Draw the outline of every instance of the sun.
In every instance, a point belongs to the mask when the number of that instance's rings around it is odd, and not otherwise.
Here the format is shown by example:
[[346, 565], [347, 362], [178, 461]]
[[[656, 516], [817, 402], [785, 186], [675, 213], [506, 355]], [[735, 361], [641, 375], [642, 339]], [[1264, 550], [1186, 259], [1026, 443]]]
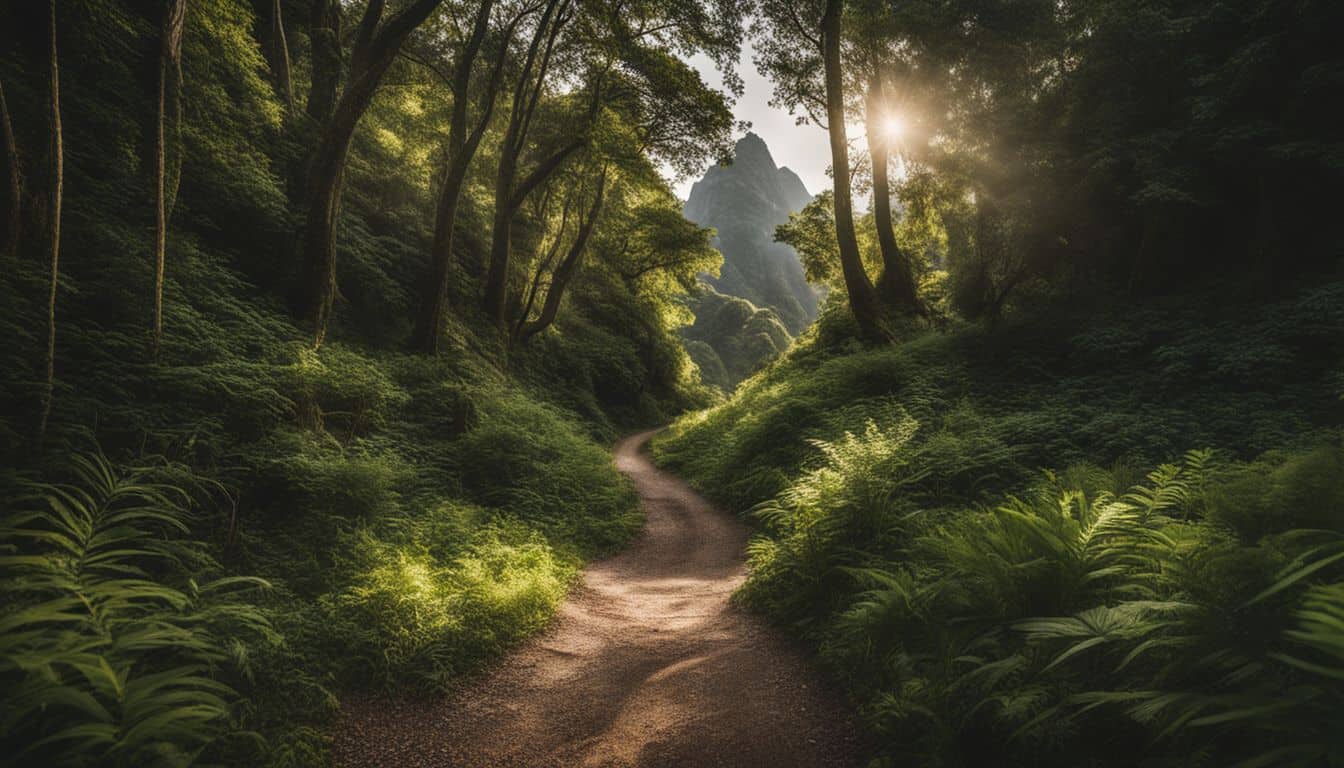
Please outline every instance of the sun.
[[904, 119], [900, 115], [890, 114], [885, 116], [882, 122], [882, 130], [888, 140], [897, 141], [901, 140], [905, 135], [907, 127]]

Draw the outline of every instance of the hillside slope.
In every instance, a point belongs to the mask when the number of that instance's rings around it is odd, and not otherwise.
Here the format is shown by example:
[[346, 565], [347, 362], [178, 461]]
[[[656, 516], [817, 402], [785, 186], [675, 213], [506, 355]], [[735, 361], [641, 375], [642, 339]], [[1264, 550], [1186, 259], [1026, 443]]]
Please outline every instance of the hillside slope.
[[1336, 710], [1342, 700], [1337, 630], [1328, 627], [1344, 610], [1344, 456], [1339, 429], [1344, 420], [1344, 284], [1335, 282], [1233, 311], [1222, 294], [1189, 295], [1089, 311], [1053, 309], [991, 331], [969, 326], [918, 335], [892, 347], [862, 348], [831, 329], [846, 322], [835, 308], [781, 361], [744, 383], [726, 404], [684, 418], [654, 445], [657, 460], [759, 525], [742, 598], [810, 644], [856, 698], [885, 765], [1117, 766], [1185, 764], [1195, 754], [1206, 764], [1317, 765], [1339, 747]]

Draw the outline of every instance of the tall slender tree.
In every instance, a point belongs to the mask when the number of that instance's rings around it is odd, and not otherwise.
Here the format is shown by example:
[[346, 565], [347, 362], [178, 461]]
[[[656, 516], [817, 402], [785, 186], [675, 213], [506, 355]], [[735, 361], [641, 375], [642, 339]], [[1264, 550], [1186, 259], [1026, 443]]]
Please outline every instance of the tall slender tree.
[[557, 317], [565, 291], [577, 271], [590, 239], [603, 209], [609, 170], [604, 166], [598, 173], [592, 202], [580, 221], [575, 237], [564, 258], [553, 270], [550, 283], [541, 311], [536, 319], [523, 321], [518, 325], [517, 339], [524, 342], [549, 327]]
[[[572, 0], [548, 0], [532, 38], [513, 94], [509, 121], [502, 143], [495, 185], [495, 201], [490, 256], [484, 288], [484, 311], [503, 330], [506, 323], [506, 303], [513, 217], [531, 193], [562, 166], [565, 160], [585, 145], [587, 138], [580, 136], [565, 143], [538, 162], [526, 176], [519, 178], [521, 156], [528, 143], [529, 130], [543, 91], [561, 31], [573, 16]], [[599, 103], [594, 93], [594, 107]]]
[[[155, 214], [156, 218], [154, 255], [155, 263], [153, 295], [152, 355], [157, 360], [162, 338], [163, 300], [165, 272], [167, 229], [180, 177], [181, 160], [182, 86], [181, 52], [187, 0], [165, 0], [163, 14], [158, 72], [158, 98], [155, 149]], [[169, 159], [168, 138], [170, 131], [172, 136], [172, 160]], [[171, 131], [166, 127], [171, 122]]]
[[5, 235], [5, 252], [8, 258], [12, 260], [17, 256], [22, 224], [22, 175], [17, 144], [10, 113], [2, 84], [0, 84], [0, 132], [3, 136], [5, 148], [8, 188], [8, 205]]
[[895, 237], [889, 177], [889, 166], [892, 136], [888, 102], [881, 65], [874, 63], [870, 70], [865, 102], [865, 117], [867, 141], [870, 152], [874, 219], [883, 266], [876, 288], [880, 298], [886, 306], [908, 314], [923, 313], [923, 308], [918, 296], [911, 261], [900, 247]]
[[306, 199], [306, 219], [302, 235], [300, 273], [293, 292], [292, 302], [295, 312], [310, 325], [314, 335], [314, 346], [320, 346], [327, 332], [336, 292], [336, 263], [335, 240], [346, 161], [355, 129], [408, 36], [441, 4], [442, 0], [415, 0], [384, 22], [385, 0], [370, 0], [355, 31], [348, 77], [329, 118], [322, 127], [315, 152], [310, 163]]
[[454, 101], [450, 120], [447, 163], [436, 206], [435, 225], [430, 257], [430, 278], [425, 284], [412, 340], [413, 347], [427, 353], [437, 353], [446, 310], [448, 286], [452, 261], [452, 244], [460, 201], [470, 165], [489, 126], [503, 81], [504, 69], [516, 27], [528, 15], [542, 7], [538, 2], [520, 8], [505, 25], [499, 37], [498, 49], [480, 97], [479, 115], [473, 128], [468, 133], [468, 120], [471, 101], [470, 93], [474, 64], [481, 50], [489, 29], [493, 0], [484, 0], [478, 8], [471, 31], [454, 64], [452, 86]]
[[294, 108], [294, 98], [292, 76], [292, 65], [285, 25], [281, 0], [271, 0], [269, 11], [266, 15], [269, 20], [264, 50], [271, 73], [273, 84], [278, 96], [285, 105], [287, 114], [292, 113]]
[[51, 142], [49, 164], [49, 201], [48, 214], [50, 255], [47, 312], [47, 338], [45, 362], [45, 381], [38, 432], [39, 444], [45, 437], [54, 399], [56, 337], [56, 310], [58, 283], [64, 172], [64, 154], [60, 98], [56, 0], [49, 0], [49, 80], [50, 94], [49, 105]]
[[837, 238], [840, 251], [842, 272], [852, 312], [862, 332], [869, 337], [883, 337], [880, 320], [881, 310], [876, 291], [863, 266], [856, 235], [853, 216], [851, 182], [845, 109], [844, 76], [841, 66], [843, 0], [826, 0], [821, 22], [822, 59], [824, 75], [827, 124], [834, 182], [834, 203]]
[[[529, 319], [544, 282], [552, 270], [569, 228], [570, 216], [578, 191], [570, 185], [570, 190], [564, 196], [559, 224], [543, 256], [538, 262], [518, 316], [514, 324], [511, 338], [516, 340], [522, 327]], [[540, 208], [542, 221], [546, 219], [552, 188], [548, 187], [547, 193]]]
[[863, 335], [870, 338], [883, 338], [880, 297], [864, 268], [855, 230], [846, 124], [845, 74], [842, 63], [844, 0], [762, 0], [757, 21], [752, 30], [758, 52], [757, 63], [774, 81], [775, 104], [802, 111], [807, 118], [828, 130], [834, 188], [832, 198], [839, 260], [849, 307]]

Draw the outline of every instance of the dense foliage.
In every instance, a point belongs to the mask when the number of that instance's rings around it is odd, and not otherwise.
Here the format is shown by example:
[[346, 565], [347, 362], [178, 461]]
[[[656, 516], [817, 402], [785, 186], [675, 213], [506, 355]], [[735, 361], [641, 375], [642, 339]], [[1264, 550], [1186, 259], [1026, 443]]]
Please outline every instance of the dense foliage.
[[[869, 151], [861, 156], [832, 142], [832, 165], [871, 187], [875, 243], [851, 247], [856, 215], [849, 210], [850, 189], [838, 179], [832, 204], [819, 213], [832, 221], [830, 260], [862, 327], [872, 332], [871, 302], [897, 317], [920, 308], [900, 286], [920, 282], [921, 273], [938, 272], [940, 295], [962, 316], [991, 319], [1052, 297], [1121, 290], [1133, 296], [1180, 291], [1232, 270], [1267, 292], [1289, 288], [1304, 274], [1323, 274], [1336, 267], [1342, 244], [1324, 209], [1344, 185], [1338, 118], [1326, 114], [1344, 90], [1340, 52], [1324, 31], [1340, 24], [1341, 6], [1331, 2], [1128, 0], [887, 2], [817, 0], [801, 3], [766, 0], [753, 30], [759, 64], [774, 82], [777, 101], [845, 138], [838, 116], [861, 128]], [[907, 215], [892, 225], [884, 210], [899, 204]]]
[[[708, 397], [675, 332], [688, 318], [680, 298], [718, 261], [707, 231], [686, 222], [657, 165], [690, 174], [727, 145], [729, 102], [673, 54], [698, 51], [728, 62], [742, 32], [735, 3], [300, 2], [63, 0], [0, 4], [7, 214], [0, 294], [5, 373], [0, 382], [3, 518], [0, 613], [3, 763], [21, 765], [321, 764], [329, 718], [349, 689], [442, 688], [549, 621], [584, 559], [621, 543], [639, 526], [633, 494], [603, 446], [628, 427], [655, 423]], [[503, 315], [485, 306], [493, 264], [503, 291]], [[474, 144], [453, 128], [458, 106]]]
[[[773, 79], [777, 102], [828, 128], [835, 185], [778, 228], [777, 237], [798, 249], [809, 277], [833, 288], [823, 317], [785, 359], [747, 381], [728, 402], [680, 420], [654, 449], [660, 460], [759, 525], [742, 598], [806, 641], [860, 706], [882, 765], [1150, 765], [1329, 766], [1344, 755], [1337, 724], [1344, 682], [1344, 450], [1341, 446], [1344, 286], [1339, 281], [1341, 243], [1323, 208], [1341, 189], [1338, 122], [1322, 111], [1342, 92], [1340, 51], [1319, 31], [1339, 23], [1338, 3], [1051, 0], [1040, 2], [764, 2], [752, 31], [760, 65]], [[849, 135], [860, 124], [867, 156], [853, 156]], [[869, 212], [855, 212], [854, 191], [871, 191]]]
[[[657, 456], [760, 526], [742, 599], [808, 642], [860, 706], [884, 765], [1333, 765], [1343, 761], [1344, 599], [1344, 294], [1340, 231], [1329, 218], [1342, 186], [1340, 3], [1324, 0], [119, 0], [0, 1], [0, 139], [4, 146], [0, 347], [0, 763], [16, 765], [320, 765], [331, 716], [350, 690], [445, 689], [548, 621], [586, 558], [621, 545], [639, 525], [635, 496], [603, 448], [620, 432], [706, 405], [781, 349], [812, 314], [806, 277], [831, 289], [823, 315], [784, 358], [748, 379], [734, 398], [677, 422]], [[663, 174], [689, 175], [730, 149], [735, 66], [747, 33], [780, 104], [827, 127], [834, 186], [807, 206], [797, 177], [760, 162], [780, 194], [775, 243], [754, 222], [748, 239], [760, 254], [800, 253], [780, 287], [799, 304], [783, 314], [696, 288], [721, 265], [711, 231], [686, 219]], [[710, 89], [688, 59], [718, 64], [730, 94]]]
[[971, 326], [920, 335], [897, 347], [855, 348], [843, 305], [834, 305], [786, 359], [744, 383], [730, 402], [680, 420], [655, 447], [658, 459], [760, 525], [742, 598], [806, 640], [860, 704], [884, 765], [1327, 765], [1340, 753], [1335, 717], [1342, 696], [1338, 622], [1344, 565], [1344, 452], [1339, 439], [1344, 286], [1333, 282], [1247, 311], [1219, 310], [1220, 294], [1034, 315], [992, 330]]
[[757, 307], [747, 299], [720, 293], [706, 283], [690, 303], [696, 320], [682, 331], [686, 350], [699, 369], [701, 377], [705, 384], [730, 392], [742, 381], [781, 355], [792, 342], [792, 337], [773, 309]]

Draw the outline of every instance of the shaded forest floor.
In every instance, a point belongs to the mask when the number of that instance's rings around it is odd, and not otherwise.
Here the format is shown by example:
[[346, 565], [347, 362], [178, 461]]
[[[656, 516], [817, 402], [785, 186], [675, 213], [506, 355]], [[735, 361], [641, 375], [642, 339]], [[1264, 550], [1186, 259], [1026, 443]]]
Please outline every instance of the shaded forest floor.
[[336, 765], [493, 766], [838, 766], [855, 764], [857, 744], [848, 714], [797, 654], [760, 620], [729, 601], [746, 575], [742, 559], [748, 528], [712, 506], [680, 480], [654, 467], [642, 451], [652, 432], [624, 439], [616, 448], [617, 467], [634, 481], [648, 520], [630, 549], [590, 566], [550, 630], [508, 656], [497, 668], [449, 697], [434, 699], [348, 698], [335, 733], [334, 755]]

